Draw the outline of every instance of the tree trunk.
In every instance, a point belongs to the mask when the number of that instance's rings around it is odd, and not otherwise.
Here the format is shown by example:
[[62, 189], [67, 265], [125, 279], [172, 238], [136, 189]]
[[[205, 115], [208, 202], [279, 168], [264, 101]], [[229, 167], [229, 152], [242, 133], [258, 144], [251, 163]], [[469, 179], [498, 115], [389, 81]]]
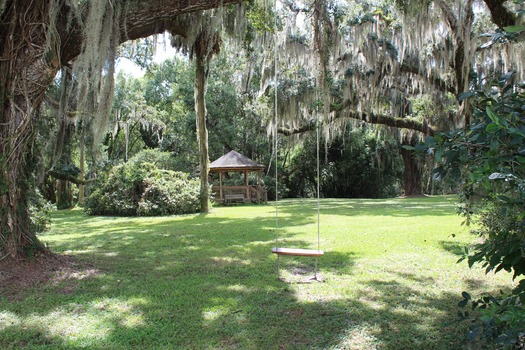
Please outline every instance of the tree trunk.
[[505, 5], [505, 2], [511, 2], [508, 0], [484, 0], [485, 4], [486, 4], [490, 11], [492, 20], [498, 27], [502, 28], [506, 26], [510, 26], [516, 24], [516, 16], [510, 11], [509, 11]]
[[[54, 161], [53, 167], [66, 165], [72, 163], [71, 156], [72, 150], [73, 126], [63, 117], [60, 122], [61, 124], [60, 130], [57, 136], [57, 147], [55, 148]], [[56, 188], [56, 205], [58, 210], [72, 208], [73, 204], [72, 186], [69, 180], [61, 178], [62, 179], [58, 179], [58, 184]]]
[[195, 92], [195, 102], [196, 120], [199, 149], [199, 165], [201, 185], [200, 190], [200, 196], [201, 212], [205, 213], [209, 211], [209, 183], [208, 179], [209, 167], [208, 138], [208, 133], [206, 125], [206, 114], [205, 95], [207, 83], [207, 59], [202, 51], [203, 50], [196, 50], [196, 69]]
[[[81, 132], [80, 137], [80, 141], [79, 145], [80, 149], [80, 178], [83, 182], [85, 179], [85, 140], [84, 129], [83, 126]], [[79, 206], [83, 206], [84, 204], [85, 191], [85, 187], [84, 183], [80, 183], [79, 186], [78, 202]]]
[[201, 185], [200, 190], [200, 194], [201, 212], [205, 213], [209, 211], [209, 200], [210, 196], [209, 179], [209, 162], [208, 139], [208, 133], [206, 123], [206, 114], [207, 114], [205, 98], [209, 68], [209, 63], [214, 54], [220, 52], [220, 35], [216, 32], [209, 32], [205, 27], [197, 38], [192, 48], [192, 53], [190, 57], [195, 56], [196, 70], [195, 88], [194, 92], [195, 100], [196, 122], [199, 148], [199, 165]]
[[[421, 166], [419, 162], [416, 158], [415, 154], [412, 150], [408, 150], [404, 148], [401, 148], [401, 153], [403, 160], [404, 165], [403, 180], [404, 195], [408, 197], [411, 196], [417, 196], [423, 194], [422, 178], [422, 171]], [[415, 146], [412, 143], [411, 146]]]
[[33, 159], [31, 150], [36, 136], [35, 121], [39, 116], [39, 108], [47, 87], [58, 70], [58, 61], [54, 60], [52, 53], [45, 52], [44, 14], [48, 12], [48, 1], [38, 2], [20, 0], [6, 3], [7, 8], [0, 18], [0, 91], [0, 100], [2, 104], [0, 111], [0, 259], [8, 257], [14, 259], [31, 254], [44, 248], [30, 228], [30, 217], [28, 207], [28, 196], [32, 186]]
[[[31, 128], [32, 115], [28, 111], [12, 109], [5, 109], [1, 116], [0, 124], [12, 126], [0, 130], [0, 259], [7, 257], [15, 259], [24, 256], [32, 255], [44, 248], [36, 237], [35, 233], [30, 230], [30, 216], [28, 208], [28, 196], [31, 190], [32, 159], [30, 150], [34, 140], [34, 133], [29, 133], [21, 138], [17, 129]], [[20, 102], [17, 106], [24, 105]]]
[[58, 179], [57, 194], [57, 209], [61, 210], [66, 209], [71, 209], [73, 206], [73, 198], [71, 184], [68, 180]]

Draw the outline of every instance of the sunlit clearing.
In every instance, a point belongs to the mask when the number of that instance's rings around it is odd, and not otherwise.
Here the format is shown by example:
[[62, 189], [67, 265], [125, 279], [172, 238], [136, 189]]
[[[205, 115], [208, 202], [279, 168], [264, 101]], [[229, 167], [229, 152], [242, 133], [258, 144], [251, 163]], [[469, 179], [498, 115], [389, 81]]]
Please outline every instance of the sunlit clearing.
[[239, 292], [247, 293], [253, 290], [244, 285], [236, 284], [235, 285], [231, 285], [226, 288], [228, 291]]
[[347, 333], [341, 336], [341, 340], [339, 344], [340, 345], [334, 348], [342, 349], [377, 349], [377, 337], [373, 335], [374, 331], [380, 331], [376, 325], [360, 325], [358, 326], [352, 327], [345, 332]]

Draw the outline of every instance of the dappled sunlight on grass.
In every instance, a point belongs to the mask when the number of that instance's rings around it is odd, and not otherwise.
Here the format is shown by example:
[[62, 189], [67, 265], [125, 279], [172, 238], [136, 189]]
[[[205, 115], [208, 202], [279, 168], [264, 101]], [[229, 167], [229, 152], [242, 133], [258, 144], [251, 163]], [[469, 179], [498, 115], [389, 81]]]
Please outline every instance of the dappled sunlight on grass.
[[7, 311], [3, 310], [5, 311], [0, 312], [0, 331], [2, 331], [8, 328], [9, 327], [15, 327], [20, 326], [21, 322], [22, 324], [22, 319], [14, 313], [12, 312]]
[[33, 345], [52, 344], [54, 339], [59, 339], [63, 346], [96, 346], [99, 342], [104, 340], [118, 328], [124, 327], [129, 328], [144, 326], [144, 320], [139, 308], [147, 303], [143, 300], [134, 299], [128, 300], [110, 299], [106, 298], [88, 303], [76, 302], [71, 302], [43, 313], [34, 312], [24, 316], [17, 316], [13, 313], [0, 312], [0, 331], [5, 331], [14, 336], [25, 334], [28, 338], [24, 343], [29, 346]]
[[[280, 257], [281, 273], [292, 283], [284, 283], [276, 278], [276, 256], [270, 252], [275, 245], [275, 211], [271, 205], [216, 207], [209, 214], [146, 218], [88, 217], [78, 210], [55, 212], [53, 229], [40, 237], [53, 251], [72, 255], [88, 266], [81, 273], [70, 273], [37, 290], [28, 291], [25, 300], [4, 302], [0, 296], [0, 348], [15, 349], [21, 344], [36, 348], [153, 349], [164, 348], [197, 349], [455, 349], [462, 348], [465, 325], [455, 323], [456, 307], [462, 291], [496, 290], [510, 281], [508, 275], [485, 276], [479, 268], [469, 270], [464, 263], [456, 264], [462, 250], [472, 239], [455, 213], [455, 200], [452, 196], [405, 199], [374, 200], [322, 199], [320, 248], [326, 252], [318, 261], [321, 282], [303, 283], [313, 274], [315, 259], [308, 257]], [[317, 248], [317, 214], [314, 200], [286, 200], [279, 203], [279, 247]]]

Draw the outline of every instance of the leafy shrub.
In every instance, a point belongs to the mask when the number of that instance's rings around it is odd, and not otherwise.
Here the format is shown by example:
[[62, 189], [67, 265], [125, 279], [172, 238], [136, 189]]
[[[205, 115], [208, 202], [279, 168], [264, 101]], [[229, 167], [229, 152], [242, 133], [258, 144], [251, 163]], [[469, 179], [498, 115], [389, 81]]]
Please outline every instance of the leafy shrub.
[[151, 174], [144, 182], [145, 186], [143, 194], [138, 204], [138, 215], [149, 216], [193, 213], [198, 211], [200, 206], [199, 200], [200, 184], [198, 179], [190, 179], [187, 174], [165, 170], [154, 170]]
[[54, 205], [47, 201], [45, 199], [37, 189], [29, 196], [29, 210], [31, 226], [30, 227], [32, 232], [41, 233], [47, 231], [50, 227], [51, 223], [51, 219], [50, 214], [55, 209]]
[[469, 309], [478, 310], [480, 315], [474, 318], [474, 322], [468, 335], [469, 342], [476, 342], [485, 341], [494, 342], [505, 349], [523, 349], [523, 345], [518, 343], [525, 341], [525, 310], [520, 302], [514, 298], [509, 298], [503, 294], [499, 297], [487, 295], [475, 300], [466, 292], [462, 292], [463, 299], [458, 303], [460, 309], [459, 313], [460, 319], [472, 320], [469, 316]]
[[477, 229], [471, 231], [481, 238], [481, 242], [472, 246], [465, 256], [469, 265], [480, 264], [489, 272], [507, 271], [513, 273], [513, 279], [521, 279], [515, 286], [510, 294], [504, 294], [497, 296], [486, 296], [474, 302], [465, 292], [459, 306], [464, 307], [470, 303], [474, 309], [481, 309], [481, 316], [476, 324], [477, 330], [470, 334], [472, 338], [481, 337], [495, 340], [504, 346], [510, 346], [524, 336], [525, 322], [525, 282], [522, 278], [525, 274], [525, 96], [521, 87], [506, 83], [510, 76], [506, 76], [496, 83], [490, 93], [479, 91], [468, 94], [476, 98], [473, 120], [468, 130], [458, 130], [427, 139], [427, 145], [431, 150], [435, 150], [436, 158], [441, 161], [441, 165], [436, 171], [437, 176], [442, 177], [449, 173], [455, 174], [462, 180], [461, 196], [463, 204], [459, 211], [466, 217], [466, 223], [477, 222]]
[[107, 175], [103, 173], [91, 194], [86, 201], [86, 210], [88, 214], [97, 215], [131, 216], [142, 215], [147, 216], [191, 213], [199, 211], [199, 202], [198, 198], [200, 187], [200, 182], [189, 178], [189, 174], [159, 169], [151, 163], [143, 163], [136, 160], [112, 167]]

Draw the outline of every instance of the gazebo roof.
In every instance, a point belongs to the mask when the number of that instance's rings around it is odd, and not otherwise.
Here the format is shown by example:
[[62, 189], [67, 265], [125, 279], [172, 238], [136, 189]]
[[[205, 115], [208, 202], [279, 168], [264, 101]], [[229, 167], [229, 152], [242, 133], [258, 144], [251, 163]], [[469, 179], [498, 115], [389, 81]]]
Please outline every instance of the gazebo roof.
[[258, 171], [262, 171], [266, 167], [257, 163], [245, 156], [233, 150], [226, 154], [211, 163], [209, 168], [211, 172], [228, 171], [243, 171], [247, 170]]

